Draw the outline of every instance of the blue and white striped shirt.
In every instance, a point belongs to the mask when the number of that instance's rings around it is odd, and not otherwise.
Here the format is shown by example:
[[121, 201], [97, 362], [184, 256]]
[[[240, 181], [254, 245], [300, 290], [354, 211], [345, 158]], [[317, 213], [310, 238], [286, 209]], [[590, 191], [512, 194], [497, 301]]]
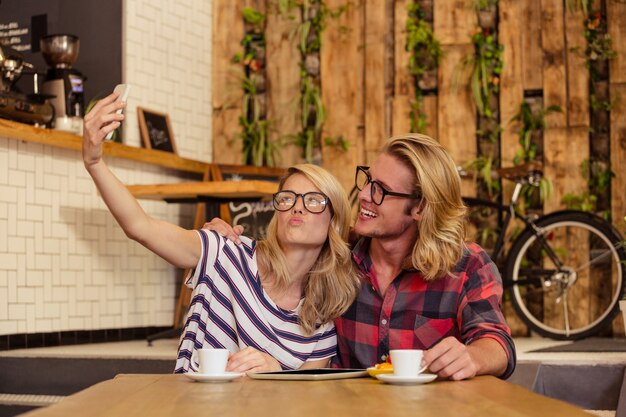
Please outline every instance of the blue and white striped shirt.
[[194, 290], [187, 319], [180, 343], [175, 373], [187, 372], [190, 367], [190, 361], [193, 351], [205, 347], [225, 348], [234, 353], [249, 346], [269, 354], [279, 362], [283, 369], [298, 369], [308, 360], [328, 359], [336, 354], [336, 332], [332, 322], [320, 325], [312, 335], [306, 336], [297, 321], [302, 302], [292, 311], [280, 308], [272, 301], [263, 289], [258, 274], [256, 255], [256, 241], [245, 237], [241, 237], [242, 245], [236, 245], [212, 231], [202, 230], [198, 231], [202, 242], [202, 255], [194, 272], [188, 277], [186, 285]]

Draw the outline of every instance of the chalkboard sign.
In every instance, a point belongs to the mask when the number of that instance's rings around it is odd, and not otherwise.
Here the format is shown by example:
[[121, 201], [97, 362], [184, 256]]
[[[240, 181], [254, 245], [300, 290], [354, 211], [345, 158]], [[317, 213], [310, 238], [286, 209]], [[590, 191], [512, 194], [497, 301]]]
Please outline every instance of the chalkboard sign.
[[169, 152], [177, 154], [174, 138], [169, 118], [167, 114], [157, 112], [139, 107], [137, 109], [140, 131], [143, 143], [146, 148]]
[[[244, 235], [258, 239], [265, 238], [268, 225], [274, 213], [273, 206], [271, 201], [234, 201], [222, 205], [220, 209], [220, 217], [233, 225], [240, 225], [244, 227]], [[224, 165], [216, 165], [213, 177], [216, 180], [233, 181], [250, 180], [257, 180], [279, 182], [281, 177], [285, 174], [285, 170], [281, 168], [258, 167], [246, 166]]]

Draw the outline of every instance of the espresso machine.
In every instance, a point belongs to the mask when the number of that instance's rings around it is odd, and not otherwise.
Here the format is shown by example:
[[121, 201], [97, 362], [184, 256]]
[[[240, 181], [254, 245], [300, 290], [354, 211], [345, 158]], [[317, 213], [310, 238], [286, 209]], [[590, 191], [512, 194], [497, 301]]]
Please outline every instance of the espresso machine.
[[[19, 52], [7, 46], [0, 44], [0, 118], [3, 118], [36, 125], [43, 126], [50, 123], [54, 117], [54, 109], [45, 96], [38, 93], [38, 82], [37, 73], [34, 69], [33, 65], [25, 61], [23, 55]], [[14, 85], [23, 74], [33, 75], [33, 94], [24, 94]]]
[[[71, 125], [81, 124], [85, 106], [84, 101], [84, 82], [86, 78], [81, 72], [72, 67], [78, 57], [80, 42], [78, 36], [66, 34], [54, 34], [41, 37], [40, 46], [44, 58], [49, 67], [41, 89], [42, 93], [48, 96], [55, 96], [50, 100], [55, 110], [55, 127], [60, 129], [60, 125], [66, 126], [68, 119], [78, 122]], [[62, 130], [73, 130], [71, 129], [62, 128]]]

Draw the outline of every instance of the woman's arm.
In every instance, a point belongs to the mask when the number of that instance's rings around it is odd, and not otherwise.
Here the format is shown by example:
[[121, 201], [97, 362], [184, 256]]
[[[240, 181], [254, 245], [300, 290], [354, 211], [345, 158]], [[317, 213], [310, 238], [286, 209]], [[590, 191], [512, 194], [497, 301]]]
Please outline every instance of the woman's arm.
[[301, 369], [310, 369], [327, 368], [329, 365], [330, 359], [324, 359], [322, 360], [308, 361], [303, 364], [300, 368]]
[[83, 159], [85, 167], [91, 176], [105, 203], [117, 221], [128, 237], [139, 242], [144, 246], [174, 265], [183, 268], [191, 268], [196, 266], [201, 254], [201, 240], [195, 231], [186, 230], [176, 225], [149, 217], [125, 186], [119, 181], [102, 160], [102, 150], [104, 137], [111, 131], [119, 127], [125, 115], [114, 112], [124, 107], [126, 103], [114, 102], [118, 94], [114, 93], [98, 102], [84, 120], [83, 149]]

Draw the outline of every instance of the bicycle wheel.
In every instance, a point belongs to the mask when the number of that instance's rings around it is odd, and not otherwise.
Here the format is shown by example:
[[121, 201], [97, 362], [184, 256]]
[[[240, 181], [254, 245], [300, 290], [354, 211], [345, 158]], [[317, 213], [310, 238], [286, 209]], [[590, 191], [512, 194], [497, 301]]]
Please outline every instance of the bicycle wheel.
[[534, 331], [544, 336], [556, 339], [571, 340], [587, 337], [597, 333], [610, 323], [619, 311], [619, 301], [623, 295], [626, 269], [626, 253], [621, 236], [609, 223], [592, 214], [574, 211], [563, 211], [541, 217], [535, 224], [537, 231], [532, 228], [526, 228], [513, 244], [507, 257], [506, 276], [513, 305], [520, 318]]

